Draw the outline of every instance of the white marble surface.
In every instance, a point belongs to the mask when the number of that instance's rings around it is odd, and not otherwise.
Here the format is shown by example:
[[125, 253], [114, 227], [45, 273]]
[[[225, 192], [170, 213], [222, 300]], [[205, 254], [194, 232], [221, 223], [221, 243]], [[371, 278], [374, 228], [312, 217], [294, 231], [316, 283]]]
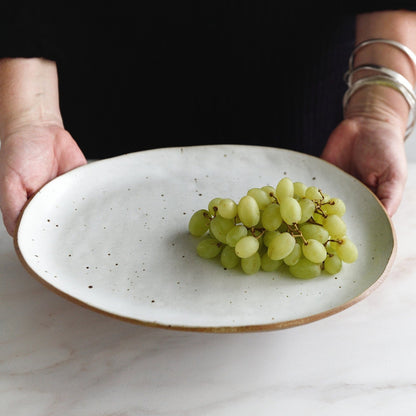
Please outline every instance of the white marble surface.
[[416, 164], [409, 165], [409, 178], [403, 203], [393, 219], [398, 237], [398, 249], [395, 263], [385, 282], [367, 298], [345, 311], [320, 321], [281, 331], [242, 334], [214, 334], [192, 333], [150, 328], [122, 322], [82, 308], [56, 295], [31, 277], [20, 264], [14, 252], [12, 241], [2, 227], [0, 231], [0, 415], [27, 416], [192, 416], [335, 415], [395, 416], [416, 415]]

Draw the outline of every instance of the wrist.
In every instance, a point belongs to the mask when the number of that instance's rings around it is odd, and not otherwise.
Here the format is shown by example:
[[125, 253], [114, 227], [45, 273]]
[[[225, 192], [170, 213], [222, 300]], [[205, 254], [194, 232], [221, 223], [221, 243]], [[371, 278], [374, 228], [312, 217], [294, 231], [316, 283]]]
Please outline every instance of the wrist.
[[344, 117], [347, 119], [367, 119], [386, 124], [399, 129], [403, 136], [405, 135], [409, 116], [409, 107], [406, 101], [403, 97], [401, 93], [391, 88], [379, 85], [370, 85], [356, 91], [350, 99], [344, 110]]
[[0, 60], [0, 138], [1, 140], [25, 126], [30, 125], [42, 126], [47, 125], [63, 125], [59, 107], [58, 77], [57, 76], [56, 64], [52, 61], [36, 58], [8, 58]]

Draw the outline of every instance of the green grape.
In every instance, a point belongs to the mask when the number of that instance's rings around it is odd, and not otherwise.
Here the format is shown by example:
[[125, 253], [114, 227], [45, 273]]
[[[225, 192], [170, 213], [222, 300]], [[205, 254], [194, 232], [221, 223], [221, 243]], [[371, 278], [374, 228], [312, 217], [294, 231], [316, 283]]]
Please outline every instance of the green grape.
[[230, 246], [231, 247], [235, 247], [236, 243], [243, 237], [247, 236], [248, 231], [246, 227], [245, 226], [240, 224], [241, 225], [236, 225], [232, 228], [230, 229], [226, 235], [226, 244]]
[[299, 222], [300, 224], [304, 223], [310, 219], [314, 213], [315, 211], [315, 204], [312, 200], [305, 198], [302, 199], [298, 201], [301, 208], [301, 218]]
[[198, 244], [196, 249], [199, 256], [203, 258], [208, 259], [213, 258], [219, 255], [221, 251], [223, 246], [220, 242], [213, 238], [207, 238], [202, 240], [201, 240]]
[[332, 239], [339, 239], [346, 235], [346, 224], [338, 215], [332, 214], [327, 216], [327, 217], [323, 219], [323, 225], [324, 227], [328, 232]]
[[304, 183], [300, 182], [295, 182], [293, 183], [294, 189], [294, 196], [298, 198], [304, 198], [305, 196], [305, 192], [307, 188], [307, 187]]
[[256, 201], [252, 196], [246, 195], [241, 198], [238, 204], [238, 216], [241, 221], [246, 227], [250, 228], [258, 224], [260, 220], [260, 210], [258, 205]]
[[237, 205], [232, 199], [228, 198], [224, 198], [219, 202], [218, 207], [218, 214], [222, 217], [228, 219], [233, 219], [237, 214]]
[[315, 212], [312, 216], [312, 218], [316, 223], [321, 225], [323, 224], [324, 216], [321, 214], [317, 212]]
[[302, 214], [301, 207], [298, 201], [292, 197], [284, 197], [280, 202], [280, 213], [283, 220], [286, 224], [290, 224], [298, 223], [301, 219]]
[[233, 228], [235, 224], [234, 224], [233, 220], [229, 219], [226, 219], [220, 216], [217, 216], [211, 220], [209, 229], [213, 237], [215, 238], [222, 243], [226, 244], [226, 236], [229, 231]]
[[305, 198], [307, 198], [311, 200], [321, 201], [322, 200], [322, 196], [319, 190], [316, 186], [309, 186], [305, 191]]
[[274, 238], [281, 233], [280, 232], [276, 230], [274, 231], [266, 231], [263, 236], [263, 244], [267, 247], [268, 247], [273, 238]]
[[346, 210], [346, 208], [345, 204], [342, 199], [336, 198], [332, 198], [330, 199], [329, 199], [328, 203], [323, 206], [324, 212], [328, 214], [333, 214], [337, 215], [341, 217], [345, 214]]
[[290, 178], [284, 177], [279, 182], [276, 187], [275, 193], [279, 203], [281, 203], [281, 200], [286, 197], [293, 197], [294, 195], [294, 187], [293, 183]]
[[324, 270], [330, 274], [336, 274], [340, 272], [342, 268], [342, 262], [340, 258], [335, 254], [333, 254], [328, 256], [324, 262]]
[[326, 259], [327, 253], [324, 245], [318, 241], [314, 239], [308, 239], [305, 244], [302, 245], [302, 251], [304, 256], [309, 260], [314, 263], [321, 263]]
[[275, 188], [269, 185], [265, 186], [264, 185], [261, 189], [267, 193], [270, 202], [275, 202]]
[[358, 257], [358, 252], [357, 248], [353, 242], [348, 238], [343, 237], [341, 244], [338, 244], [336, 251], [337, 254], [342, 261], [346, 263], [352, 263], [356, 261]]
[[218, 210], [219, 204], [222, 198], [221, 198], [218, 197], [211, 200], [208, 205], [208, 210], [211, 215], [211, 216], [215, 216]]
[[289, 272], [295, 277], [303, 279], [309, 279], [317, 277], [321, 274], [321, 269], [320, 264], [314, 263], [303, 257], [294, 265], [289, 267]]
[[222, 251], [221, 253], [220, 260], [223, 267], [227, 269], [232, 269], [236, 267], [240, 263], [240, 259], [235, 253], [235, 252], [234, 248], [229, 246], [225, 246]]
[[302, 255], [302, 249], [299, 243], [296, 243], [291, 253], [283, 259], [283, 261], [286, 265], [291, 266], [295, 265], [298, 262]]
[[210, 215], [208, 210], [202, 209], [195, 212], [191, 217], [188, 226], [189, 231], [192, 236], [200, 237], [205, 234], [208, 230], [210, 222]]
[[263, 227], [268, 231], [272, 231], [277, 230], [280, 226], [282, 222], [282, 218], [280, 212], [280, 206], [274, 203], [271, 203], [266, 207], [261, 215], [261, 219]]
[[257, 273], [260, 269], [261, 265], [261, 259], [260, 254], [257, 252], [251, 256], [247, 258], [242, 258], [241, 261], [241, 267], [243, 271], [247, 274], [253, 274]]
[[266, 206], [270, 204], [270, 198], [266, 191], [263, 190], [259, 188], [251, 188], [247, 193], [247, 195], [252, 196], [256, 201], [260, 210], [265, 210]]
[[303, 236], [306, 240], [310, 239], [314, 239], [318, 241], [323, 244], [327, 242], [329, 238], [329, 234], [328, 232], [323, 226], [315, 224], [309, 223], [305, 223], [300, 226], [300, 230]]
[[358, 254], [357, 248], [351, 240], [346, 237], [346, 224], [342, 218], [346, 210], [345, 203], [339, 198], [332, 197], [315, 186], [308, 186], [302, 182], [293, 182], [289, 177], [283, 177], [275, 188], [269, 185], [258, 188], [251, 188], [240, 200], [238, 204], [229, 198], [215, 198], [210, 201], [207, 209], [201, 209], [193, 214], [188, 224], [190, 234], [199, 237], [210, 231], [197, 246], [197, 254], [204, 258], [212, 258], [220, 255], [220, 262], [225, 269], [232, 269], [240, 265], [244, 273], [252, 274], [261, 269], [268, 272], [276, 270], [283, 264], [288, 267], [291, 274], [295, 277], [307, 279], [319, 276], [323, 270], [330, 274], [336, 274], [342, 269], [343, 263], [351, 263], [357, 260]]
[[331, 241], [327, 241], [325, 245], [325, 247], [327, 251], [328, 254], [336, 254], [336, 250], [339, 244], [336, 242]]
[[271, 272], [276, 270], [281, 266], [282, 262], [282, 260], [271, 260], [266, 251], [261, 257], [261, 269], [266, 272]]
[[287, 232], [285, 232], [278, 235], [274, 238], [272, 240], [269, 244], [267, 253], [269, 257], [273, 260], [282, 260], [291, 253], [296, 243], [295, 239], [292, 235]]
[[235, 252], [238, 257], [243, 258], [247, 258], [251, 256], [256, 252], [259, 250], [260, 243], [259, 242], [254, 236], [245, 236], [240, 239], [235, 246]]

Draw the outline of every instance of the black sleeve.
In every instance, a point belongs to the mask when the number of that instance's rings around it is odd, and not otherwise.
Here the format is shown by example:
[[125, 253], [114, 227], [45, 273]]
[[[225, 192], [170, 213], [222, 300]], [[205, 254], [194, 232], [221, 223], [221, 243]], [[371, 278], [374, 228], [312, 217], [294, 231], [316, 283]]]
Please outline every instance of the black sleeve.
[[[99, 10], [90, 11], [81, 8], [77, 9], [71, 6], [59, 5], [43, 6], [38, 2], [5, 2], [0, 7], [0, 57], [42, 57], [54, 60], [59, 60], [64, 52], [62, 47], [72, 32], [76, 37], [77, 27], [79, 23], [99, 21], [108, 23], [127, 20], [137, 13], [130, 10], [129, 5], [120, 5], [116, 8], [101, 5]], [[329, 13], [334, 12], [338, 14], [342, 13], [353, 14], [385, 10], [416, 10], [416, 0], [364, 1], [349, 0], [346, 5], [333, 7], [317, 7], [316, 4], [297, 6], [279, 6], [283, 14], [291, 10], [292, 12], [297, 10], [308, 13], [312, 20], [316, 14]], [[191, 12], [199, 7], [197, 2], [190, 2], [188, 7], [181, 3], [179, 7], [184, 11], [187, 7]], [[237, 8], [249, 7], [249, 2], [238, 2], [232, 7]], [[166, 2], [162, 1], [157, 6], [160, 10], [169, 9]], [[265, 9], [275, 1], [259, 1]]]

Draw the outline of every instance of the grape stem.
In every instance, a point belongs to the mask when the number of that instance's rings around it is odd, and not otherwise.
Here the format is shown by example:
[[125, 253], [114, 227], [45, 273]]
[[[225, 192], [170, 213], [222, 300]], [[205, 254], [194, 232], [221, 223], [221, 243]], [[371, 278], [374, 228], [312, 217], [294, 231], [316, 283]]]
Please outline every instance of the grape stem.
[[327, 215], [322, 209], [322, 205], [328, 204], [330, 205], [334, 205], [334, 202], [332, 201], [324, 202], [325, 198], [325, 196], [320, 188], [318, 191], [319, 192], [321, 196], [321, 200], [314, 200], [315, 206], [315, 212], [325, 218], [327, 217]]
[[308, 245], [308, 243], [306, 239], [304, 237], [301, 231], [300, 231], [297, 223], [293, 223], [292, 225], [287, 224], [288, 229], [291, 235], [296, 238], [297, 237], [301, 238], [304, 244], [304, 245]]
[[[258, 240], [261, 236], [263, 236], [266, 231], [266, 229], [264, 228], [256, 229], [255, 227], [251, 227], [250, 232], [251, 230], [252, 235]], [[260, 234], [259, 235], [255, 235], [256, 230], [257, 231], [260, 231]]]
[[340, 244], [344, 243], [343, 242], [343, 240], [332, 239], [328, 239], [327, 242], [326, 241], [324, 245], [326, 246], [326, 244], [330, 242], [334, 242]]
[[323, 226], [323, 224], [321, 224], [316, 221], [315, 220], [312, 216], [307, 222], [315, 225]]
[[324, 217], [325, 219], [327, 216], [327, 214], [322, 210], [321, 205], [319, 202], [314, 212]]

